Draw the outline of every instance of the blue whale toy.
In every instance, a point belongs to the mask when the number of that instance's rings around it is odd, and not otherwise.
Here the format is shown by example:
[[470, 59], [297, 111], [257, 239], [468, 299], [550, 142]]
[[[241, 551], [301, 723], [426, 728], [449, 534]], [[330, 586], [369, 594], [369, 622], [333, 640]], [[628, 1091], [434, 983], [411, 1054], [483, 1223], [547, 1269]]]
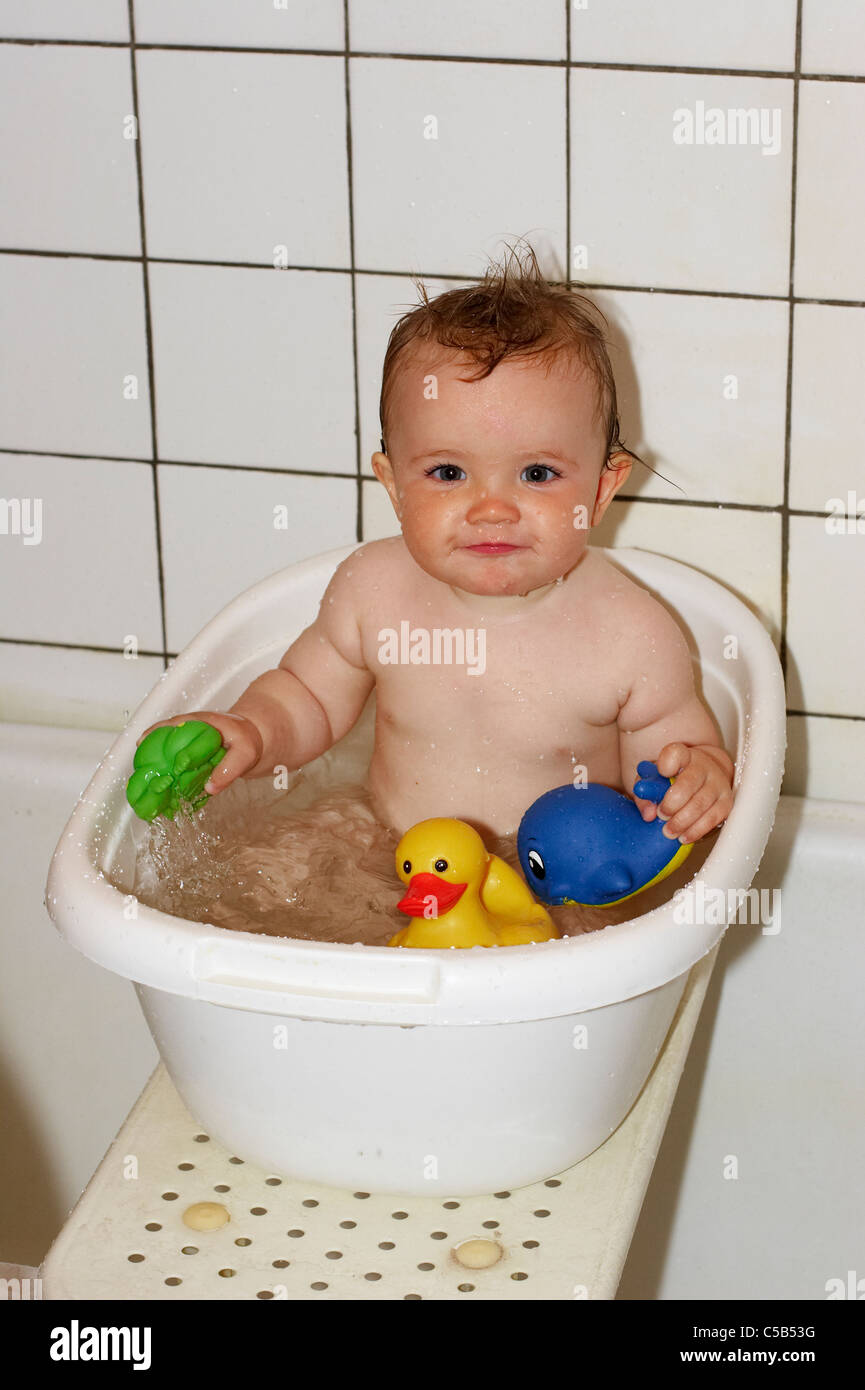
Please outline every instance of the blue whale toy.
[[[551, 790], [537, 799], [524, 814], [517, 835], [518, 856], [528, 885], [536, 897], [549, 906], [567, 905], [610, 906], [630, 898], [672, 873], [685, 859], [693, 846], [664, 836], [662, 820], [644, 821], [633, 799], [607, 786], [592, 783], [580, 786], [566, 785]], [[639, 762], [634, 796], [660, 803], [673, 780], [662, 777], [653, 761]]]

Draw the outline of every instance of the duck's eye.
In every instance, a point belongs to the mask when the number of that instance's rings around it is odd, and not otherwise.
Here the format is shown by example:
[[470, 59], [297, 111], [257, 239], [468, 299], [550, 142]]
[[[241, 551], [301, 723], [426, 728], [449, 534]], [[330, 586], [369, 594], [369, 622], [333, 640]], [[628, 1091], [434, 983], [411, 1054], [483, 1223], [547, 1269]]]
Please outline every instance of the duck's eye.
[[410, 860], [406, 859], [402, 864], [403, 870], [406, 874], [410, 874], [412, 866]]
[[437, 873], [442, 873], [446, 871], [448, 867], [448, 860], [441, 858], [435, 861], [434, 868]]
[[532, 849], [528, 853], [528, 860], [529, 868], [536, 878], [543, 880], [545, 877], [545, 865], [541, 856], [537, 851]]

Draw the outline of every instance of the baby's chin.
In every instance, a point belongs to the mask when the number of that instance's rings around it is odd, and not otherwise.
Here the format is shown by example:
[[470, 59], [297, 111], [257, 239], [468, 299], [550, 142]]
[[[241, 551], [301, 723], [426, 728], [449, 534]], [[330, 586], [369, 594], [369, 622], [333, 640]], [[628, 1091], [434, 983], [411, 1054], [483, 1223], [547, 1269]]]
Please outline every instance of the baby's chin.
[[483, 597], [523, 597], [547, 587], [566, 575], [578, 561], [579, 555], [567, 556], [545, 564], [538, 564], [538, 556], [482, 556], [464, 553], [449, 556], [441, 562], [427, 555], [413, 555], [416, 562], [432, 577], [463, 592]]

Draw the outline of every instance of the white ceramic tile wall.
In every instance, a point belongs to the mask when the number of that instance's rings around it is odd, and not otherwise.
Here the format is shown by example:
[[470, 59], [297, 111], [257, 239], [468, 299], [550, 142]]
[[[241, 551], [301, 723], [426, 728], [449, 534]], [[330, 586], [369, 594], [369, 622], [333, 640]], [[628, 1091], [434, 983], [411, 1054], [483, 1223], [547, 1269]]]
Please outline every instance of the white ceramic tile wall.
[[[55, 250], [60, 228], [64, 250], [138, 256], [141, 250], [134, 133], [128, 118], [134, 109], [128, 51], [123, 48], [104, 48], [81, 45], [5, 45], [0, 45], [0, 159], [4, 180], [3, 245], [31, 250]], [[38, 114], [34, 110], [34, 93], [39, 93]]]
[[352, 49], [358, 51], [398, 54], [422, 54], [564, 60], [567, 54], [566, 6], [558, 0], [534, 0], [530, 6], [523, 0], [475, 0], [468, 6], [461, 0], [437, 0], [434, 5], [425, 0], [402, 0], [398, 5], [384, 3], [380, 0], [353, 0], [350, 8]]
[[38, 5], [32, 0], [0, 0], [0, 38], [31, 38], [129, 42], [128, 0], [39, 0]]
[[[865, 674], [856, 617], [865, 576], [863, 417], [864, 27], [860, 0], [670, 0], [648, 7], [636, 0], [443, 3], [327, 0], [250, 5], [243, 0], [0, 0], [0, 157], [8, 175], [0, 222], [3, 369], [0, 375], [0, 482], [12, 504], [1, 533], [0, 716], [116, 727], [146, 691], [155, 670], [234, 593], [290, 560], [355, 539], [395, 533], [395, 518], [368, 465], [377, 440], [382, 351], [397, 315], [417, 301], [409, 275], [423, 274], [431, 294], [479, 275], [506, 239], [527, 235], [549, 275], [570, 271], [609, 315], [625, 437], [665, 478], [637, 467], [595, 540], [640, 545], [677, 555], [731, 585], [763, 617], [788, 667], [791, 744], [788, 789], [823, 796], [863, 797]], [[45, 535], [37, 547], [15, 533], [14, 499], [42, 499]], [[851, 535], [825, 525], [831, 497], [852, 511]], [[722, 112], [724, 142], [706, 139], [712, 107]], [[753, 109], [758, 123], [749, 137], [734, 113]], [[130, 632], [146, 653], [135, 661], [122, 656]], [[692, 120], [692, 142], [673, 138]], [[273, 526], [281, 504], [289, 526]]]
[[624, 291], [595, 293], [592, 297], [608, 318], [623, 440], [664, 477], [635, 466], [625, 492], [642, 496], [777, 506], [783, 502], [785, 421], [789, 312], [780, 301]]
[[159, 456], [166, 459], [354, 474], [355, 468], [351, 287], [348, 275], [298, 271], [159, 263], [149, 269]]
[[0, 303], [3, 307], [2, 366], [0, 373], [0, 448], [98, 456], [150, 458], [152, 446], [144, 295], [140, 265], [130, 260], [0, 254]]
[[[300, 476], [279, 472], [251, 472], [241, 475], [234, 469], [193, 468], [159, 465], [160, 507], [163, 515], [162, 548], [166, 590], [166, 626], [168, 650], [178, 651], [231, 599], [263, 577], [297, 561], [354, 542], [356, 533], [357, 489], [354, 479]], [[198, 516], [210, 519], [204, 527], [195, 523]]]
[[572, 0], [571, 55], [572, 62], [629, 64], [649, 66], [787, 70], [793, 68], [795, 49], [796, 0], [762, 0], [756, 7], [751, 0], [725, 0], [720, 6], [716, 0], [665, 0], [661, 4], [646, 5], [624, 0], [606, 0], [602, 5], [586, 0]]
[[273, 266], [278, 247], [290, 265], [345, 266], [349, 261], [345, 125], [345, 85], [342, 67], [333, 58], [314, 55], [149, 50], [138, 54], [139, 112], [143, 132], [142, 155], [148, 253], [154, 257], [201, 261], [248, 262]]
[[865, 393], [863, 389], [863, 365], [865, 361], [865, 318], [860, 307], [813, 304], [797, 304], [795, 308], [790, 485], [790, 505], [798, 510], [827, 511], [833, 498], [837, 510], [839, 498], [846, 507], [850, 491], [865, 504]]
[[[356, 264], [363, 269], [417, 271], [470, 276], [482, 274], [486, 253], [499, 251], [502, 238], [529, 230], [553, 241], [561, 258], [565, 247], [565, 74], [563, 66], [527, 66], [356, 58], [350, 63]], [[453, 217], [442, 213], [450, 208], [460, 210]]]
[[0, 621], [4, 637], [120, 650], [133, 637], [140, 651], [162, 652], [159, 593], [151, 581], [158, 565], [152, 471], [150, 465], [103, 459], [80, 459], [7, 453], [0, 456], [0, 496], [21, 500], [21, 507], [10, 514], [11, 523], [0, 547]]
[[182, 0], [135, 0], [136, 41], [149, 44], [176, 44], [222, 48], [307, 49], [343, 50], [344, 45], [343, 0], [268, 0], [253, 5], [247, 0]]
[[[792, 84], [781, 79], [581, 68], [574, 71], [571, 83], [571, 265], [579, 279], [592, 282], [774, 295], [787, 294], [789, 273], [789, 226], [792, 138]], [[765, 143], [705, 143], [705, 113], [740, 109], [766, 111], [765, 126]], [[693, 143], [675, 143], [676, 131], [693, 135]]]
[[796, 258], [794, 284], [796, 296], [861, 301], [865, 298], [865, 267], [862, 255], [862, 229], [865, 218], [865, 150], [861, 137], [865, 122], [865, 85], [858, 82], [805, 82], [800, 86], [798, 174], [800, 193], [796, 213]]
[[787, 680], [790, 708], [831, 714], [854, 715], [859, 711], [865, 689], [865, 647], [862, 618], [862, 552], [865, 521], [851, 518], [852, 528], [844, 519], [794, 516], [790, 521], [788, 597], [788, 624], [789, 659]]
[[11, 723], [37, 723], [54, 727], [121, 731], [162, 674], [164, 666], [161, 656], [142, 655], [130, 645], [127, 649], [107, 652], [61, 645], [50, 646], [30, 640], [26, 643], [0, 642], [0, 666], [3, 670], [2, 685], [2, 719]]
[[860, 0], [804, 0], [803, 8], [802, 59], [802, 70], [807, 73], [865, 75], [865, 18]]
[[863, 799], [863, 768], [865, 764], [865, 722], [860, 719], [836, 718], [792, 714], [787, 723], [788, 751], [786, 781], [790, 795], [811, 797], [860, 803]]

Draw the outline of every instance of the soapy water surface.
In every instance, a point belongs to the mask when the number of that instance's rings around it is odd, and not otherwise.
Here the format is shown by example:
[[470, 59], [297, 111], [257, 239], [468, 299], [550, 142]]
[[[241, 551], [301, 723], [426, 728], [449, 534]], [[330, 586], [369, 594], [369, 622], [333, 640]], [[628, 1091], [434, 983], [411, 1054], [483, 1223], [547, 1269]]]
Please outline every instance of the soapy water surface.
[[[365, 784], [317, 777], [315, 765], [290, 775], [287, 789], [275, 790], [269, 779], [238, 780], [191, 815], [179, 814], [173, 822], [158, 816], [151, 824], [134, 821], [136, 859], [132, 891], [141, 902], [174, 916], [226, 928], [278, 937], [381, 946], [411, 920], [395, 907], [406, 890], [395, 872], [394, 855], [399, 836], [377, 819]], [[610, 908], [558, 907], [549, 911], [563, 937], [580, 934], [641, 915], [671, 898], [677, 887], [691, 877], [710, 846], [704, 841], [675, 874], [637, 898]], [[515, 867], [521, 875], [514, 836], [485, 838], [487, 849]]]

